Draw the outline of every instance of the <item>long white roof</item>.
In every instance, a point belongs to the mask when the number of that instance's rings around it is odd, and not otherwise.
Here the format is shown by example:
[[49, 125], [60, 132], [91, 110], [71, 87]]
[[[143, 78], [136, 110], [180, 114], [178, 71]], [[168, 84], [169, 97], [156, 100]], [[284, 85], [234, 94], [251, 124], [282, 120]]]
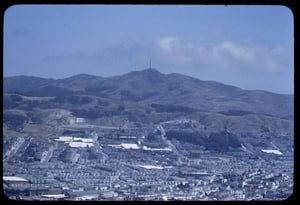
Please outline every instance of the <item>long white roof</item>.
[[23, 181], [21, 182], [26, 182], [29, 181], [25, 179], [20, 177], [14, 176], [3, 176], [3, 180], [6, 181], [21, 181], [19, 182]]

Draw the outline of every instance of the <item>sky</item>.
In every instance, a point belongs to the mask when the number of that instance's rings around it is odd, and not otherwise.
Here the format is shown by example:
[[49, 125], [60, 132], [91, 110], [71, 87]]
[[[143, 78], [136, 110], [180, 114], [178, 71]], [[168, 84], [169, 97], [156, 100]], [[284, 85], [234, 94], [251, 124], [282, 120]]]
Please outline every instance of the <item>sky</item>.
[[83, 73], [105, 77], [124, 74], [131, 71], [142, 70], [150, 67], [150, 58], [152, 67], [165, 74], [172, 73], [179, 73], [205, 80], [212, 80], [250, 90], [265, 90], [282, 94], [294, 94], [294, 21], [293, 13], [285, 6], [245, 6], [201, 5], [15, 5], [7, 9], [4, 16], [4, 22], [3, 73], [5, 77], [10, 76], [25, 75], [59, 79]]

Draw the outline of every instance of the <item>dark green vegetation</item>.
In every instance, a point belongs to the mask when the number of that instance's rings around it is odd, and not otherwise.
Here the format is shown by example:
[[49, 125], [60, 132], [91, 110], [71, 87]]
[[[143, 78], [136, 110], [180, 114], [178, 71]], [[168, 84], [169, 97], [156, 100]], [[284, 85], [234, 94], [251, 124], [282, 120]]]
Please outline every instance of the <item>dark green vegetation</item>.
[[231, 148], [239, 148], [241, 147], [241, 143], [236, 135], [233, 134], [226, 131], [208, 133], [202, 132], [190, 132], [178, 130], [175, 131], [173, 130], [166, 132], [167, 137], [171, 139], [175, 138], [176, 139], [180, 141], [183, 141], [188, 142], [195, 145], [200, 145], [205, 146], [207, 150], [225, 151], [229, 150], [231, 146]]
[[8, 128], [14, 130], [19, 130], [23, 128], [24, 127], [24, 123], [28, 120], [27, 116], [23, 112], [11, 110], [7, 110], [9, 111], [4, 111], [3, 120], [3, 121]]

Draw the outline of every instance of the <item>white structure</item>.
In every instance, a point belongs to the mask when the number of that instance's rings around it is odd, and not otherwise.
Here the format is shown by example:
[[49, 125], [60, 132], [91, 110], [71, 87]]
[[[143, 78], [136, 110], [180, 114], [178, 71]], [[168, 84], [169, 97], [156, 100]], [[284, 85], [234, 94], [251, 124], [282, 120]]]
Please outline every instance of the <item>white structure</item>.
[[7, 181], [11, 182], [15, 181], [13, 182], [25, 182], [29, 181], [25, 179], [20, 177], [14, 176], [3, 176], [3, 181]]
[[121, 146], [125, 149], [139, 149], [138, 145], [133, 143], [121, 143]]
[[83, 118], [76, 118], [76, 123], [84, 123], [85, 121], [85, 119]]
[[272, 149], [262, 149], [261, 151], [266, 153], [277, 154], [278, 155], [282, 155], [283, 153], [278, 150]]
[[54, 140], [56, 141], [60, 141], [66, 143], [71, 147], [90, 147], [94, 146], [94, 139], [88, 138], [83, 138], [68, 136], [61, 136], [57, 139]]

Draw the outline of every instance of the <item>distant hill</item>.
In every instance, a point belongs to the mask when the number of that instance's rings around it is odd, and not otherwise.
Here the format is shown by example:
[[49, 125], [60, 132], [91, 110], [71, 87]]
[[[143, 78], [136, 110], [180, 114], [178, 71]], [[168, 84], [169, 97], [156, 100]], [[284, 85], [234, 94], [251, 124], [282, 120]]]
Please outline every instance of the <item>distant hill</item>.
[[52, 79], [47, 79], [38, 77], [30, 76], [16, 76], [12, 77], [5, 77], [3, 86], [4, 90], [5, 93], [12, 92], [20, 93], [24, 93], [35, 90], [35, 89], [44, 87], [52, 84], [52, 83], [56, 81]]
[[195, 78], [179, 74], [163, 74], [152, 68], [144, 70], [131, 72], [123, 75], [104, 78], [85, 74], [78, 75], [68, 78], [55, 80], [35, 77], [24, 76], [8, 77], [4, 78], [4, 93], [17, 93], [29, 96], [49, 96], [72, 95], [87, 95], [129, 102], [134, 102], [143, 105], [149, 105], [153, 104], [167, 106], [165, 105], [182, 106], [197, 110], [222, 113], [226, 115], [235, 115], [251, 113], [263, 114], [285, 118], [292, 118], [294, 113], [293, 106], [294, 99], [293, 95], [284, 95], [258, 90], [245, 90], [232, 86], [212, 81], [205, 81]]

